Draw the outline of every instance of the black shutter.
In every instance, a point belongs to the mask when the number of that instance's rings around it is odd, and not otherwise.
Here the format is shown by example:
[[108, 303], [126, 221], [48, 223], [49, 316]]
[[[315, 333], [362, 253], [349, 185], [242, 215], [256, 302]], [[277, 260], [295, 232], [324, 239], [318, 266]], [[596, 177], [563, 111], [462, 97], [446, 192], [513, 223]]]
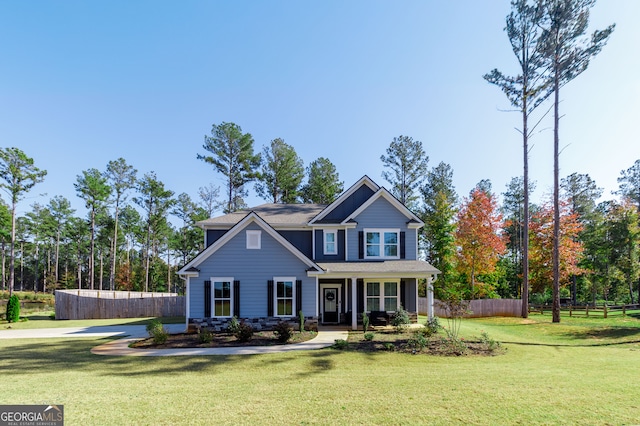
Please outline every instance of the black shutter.
[[292, 312], [294, 315], [298, 313], [302, 310], [302, 281], [300, 280], [296, 280], [296, 310]]
[[406, 243], [406, 236], [404, 231], [403, 231], [401, 232], [400, 233], [400, 257], [401, 259], [405, 259], [406, 257], [406, 247], [405, 249]]
[[240, 317], [240, 281], [236, 280], [233, 283], [233, 292], [234, 296], [233, 305], [233, 315], [237, 317]]
[[402, 306], [405, 310], [407, 309], [406, 302], [406, 283], [403, 279], [400, 283], [400, 302]]
[[364, 259], [364, 233], [363, 231], [359, 231], [358, 234], [358, 247], [359, 259]]
[[204, 317], [211, 317], [211, 281], [206, 280], [208, 281], [204, 281]]
[[274, 281], [272, 280], [268, 280], [267, 297], [267, 316], [273, 316], [274, 314]]
[[365, 309], [364, 298], [364, 284], [363, 280], [359, 279], [357, 281], [357, 300], [358, 314], [362, 313]]

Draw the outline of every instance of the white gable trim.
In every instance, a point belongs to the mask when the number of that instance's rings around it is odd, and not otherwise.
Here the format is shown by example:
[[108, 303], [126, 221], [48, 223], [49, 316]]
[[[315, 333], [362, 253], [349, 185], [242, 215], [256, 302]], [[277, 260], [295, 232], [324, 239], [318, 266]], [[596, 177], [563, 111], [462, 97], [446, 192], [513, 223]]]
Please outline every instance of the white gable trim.
[[409, 223], [407, 227], [416, 229], [424, 226], [424, 222], [422, 221], [405, 206], [387, 190], [383, 187], [382, 187], [341, 223], [345, 226], [349, 220], [354, 219], [377, 200], [383, 198], [391, 204], [411, 221], [415, 223]]
[[341, 194], [336, 200], [324, 209], [315, 217], [309, 222], [309, 225], [313, 225], [317, 221], [321, 220], [326, 216], [356, 191], [363, 185], [365, 185], [374, 191], [374, 193], [378, 191], [381, 188], [367, 176], [365, 175], [353, 185], [346, 191]]
[[177, 273], [182, 276], [193, 276], [193, 272], [188, 270], [191, 268], [197, 268], [201, 263], [207, 259], [248, 226], [253, 223], [256, 224], [310, 268], [319, 272], [324, 271], [318, 265], [307, 257], [281, 235], [272, 227], [268, 224], [256, 213], [252, 211], [215, 242], [200, 253], [193, 259], [180, 269]]

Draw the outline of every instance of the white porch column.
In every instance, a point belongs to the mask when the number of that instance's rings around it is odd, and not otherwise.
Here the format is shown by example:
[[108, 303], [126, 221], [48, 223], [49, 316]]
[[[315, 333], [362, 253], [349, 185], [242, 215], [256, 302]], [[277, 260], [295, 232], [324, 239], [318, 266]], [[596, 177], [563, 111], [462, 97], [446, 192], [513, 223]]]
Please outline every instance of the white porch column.
[[351, 322], [352, 330], [357, 330], [357, 314], [358, 316], [357, 307], [357, 278], [353, 277], [351, 279], [351, 309], [352, 315]]
[[185, 281], [185, 332], [188, 332], [189, 323], [190, 311], [190, 278], [188, 275]]
[[434, 296], [433, 281], [434, 283], [438, 275], [432, 275], [427, 278], [427, 314], [429, 320], [433, 319], [434, 315]]

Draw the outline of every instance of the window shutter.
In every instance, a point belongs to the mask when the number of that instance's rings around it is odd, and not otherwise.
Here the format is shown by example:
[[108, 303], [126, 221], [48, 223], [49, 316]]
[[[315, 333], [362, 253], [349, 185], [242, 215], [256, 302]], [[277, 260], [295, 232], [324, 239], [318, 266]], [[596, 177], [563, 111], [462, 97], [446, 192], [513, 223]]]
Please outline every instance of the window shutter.
[[296, 280], [296, 311], [293, 312], [294, 314], [299, 313], [302, 309], [302, 281], [300, 280]]
[[405, 310], [407, 309], [406, 302], [406, 283], [403, 279], [400, 283], [400, 302], [402, 306]]
[[207, 280], [208, 281], [204, 281], [204, 317], [211, 317], [211, 281]]
[[233, 305], [233, 315], [237, 317], [240, 317], [240, 281], [236, 280], [233, 283], [233, 292], [234, 296]]
[[273, 316], [274, 314], [274, 281], [272, 280], [268, 280], [267, 297], [267, 316]]
[[363, 231], [359, 231], [358, 234], [358, 254], [359, 252], [358, 258], [360, 259], [364, 259], [364, 233]]
[[358, 278], [357, 283], [357, 304], [358, 310], [357, 314], [361, 313], [365, 310], [364, 297], [364, 281]]
[[401, 231], [400, 234], [400, 257], [401, 259], [405, 259], [406, 257], [406, 236], [404, 231]]

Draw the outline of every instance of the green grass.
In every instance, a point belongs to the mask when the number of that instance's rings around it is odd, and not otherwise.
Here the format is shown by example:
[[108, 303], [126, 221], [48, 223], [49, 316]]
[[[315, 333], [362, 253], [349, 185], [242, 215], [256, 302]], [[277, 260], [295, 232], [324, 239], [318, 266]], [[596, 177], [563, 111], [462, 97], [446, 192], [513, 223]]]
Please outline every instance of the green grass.
[[[21, 321], [14, 323], [9, 323], [5, 320], [0, 320], [0, 330], [10, 327], [13, 329], [27, 329], [50, 328], [83, 327], [115, 325], [146, 325], [154, 318], [129, 318], [107, 319], [75, 320], [55, 320], [50, 318], [54, 311], [43, 311], [41, 312], [35, 312], [25, 315], [21, 315]], [[185, 323], [184, 317], [167, 317], [160, 320], [164, 323]]]
[[371, 353], [346, 352], [330, 349], [306, 352], [243, 356], [137, 358], [96, 356], [89, 352], [91, 347], [109, 340], [87, 339], [0, 340], [0, 376], [11, 379], [5, 383], [5, 392], [0, 394], [0, 404], [64, 404], [66, 425], [115, 424], [426, 424], [633, 424], [638, 422], [640, 383], [637, 372], [640, 356], [640, 321], [633, 318], [606, 320], [571, 319], [554, 325], [547, 316], [532, 316], [528, 322], [515, 318], [464, 320], [461, 333], [466, 339], [478, 336], [483, 329], [492, 337], [506, 342], [507, 354], [494, 357], [433, 357], [381, 352]]

